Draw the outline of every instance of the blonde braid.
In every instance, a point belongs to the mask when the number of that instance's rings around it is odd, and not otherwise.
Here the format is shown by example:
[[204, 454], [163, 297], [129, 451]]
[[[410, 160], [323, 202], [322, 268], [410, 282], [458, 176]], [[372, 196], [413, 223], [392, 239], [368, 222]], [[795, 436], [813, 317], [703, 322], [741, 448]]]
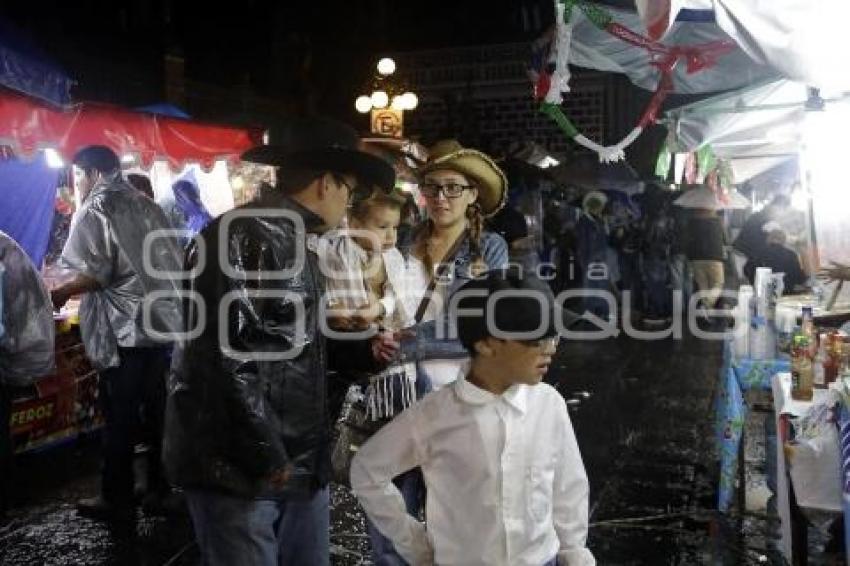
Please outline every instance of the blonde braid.
[[421, 258], [426, 268], [426, 273], [432, 273], [434, 268], [434, 261], [430, 251], [430, 242], [433, 232], [433, 222], [429, 219], [424, 222], [424, 225], [420, 225], [415, 236], [413, 250], [415, 255]]
[[482, 250], [481, 248], [484, 220], [480, 205], [477, 201], [467, 208], [466, 212], [469, 228], [469, 244], [471, 255], [470, 271], [472, 276], [476, 277], [489, 269], [483, 258]]

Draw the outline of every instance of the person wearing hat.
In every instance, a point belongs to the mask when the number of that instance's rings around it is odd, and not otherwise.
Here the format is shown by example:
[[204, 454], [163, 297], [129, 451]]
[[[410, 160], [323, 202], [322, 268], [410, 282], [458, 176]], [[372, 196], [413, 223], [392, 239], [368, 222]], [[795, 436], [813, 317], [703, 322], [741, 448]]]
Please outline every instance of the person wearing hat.
[[[478, 565], [592, 566], [596, 561], [586, 546], [588, 527], [588, 481], [565, 402], [555, 388], [541, 382], [550, 365], [559, 341], [557, 318], [562, 315], [547, 284], [531, 273], [512, 268], [492, 271], [460, 288], [451, 314], [460, 340], [473, 358], [467, 374], [419, 402], [389, 423], [359, 449], [351, 465], [351, 488], [370, 517], [409, 564]], [[428, 486], [427, 525], [407, 513], [392, 477], [420, 466]]]
[[385, 162], [358, 149], [359, 138], [351, 127], [323, 118], [297, 119], [271, 137], [274, 143], [247, 151], [243, 159], [280, 168], [276, 190], [264, 192], [261, 199], [223, 214], [203, 229], [187, 250], [187, 269], [196, 268], [186, 286], [193, 299], [187, 302], [187, 328], [193, 329], [208, 321], [184, 345], [175, 362], [168, 401], [164, 460], [171, 479], [185, 491], [204, 565], [329, 565], [330, 418], [327, 399], [327, 366], [340, 359], [347, 367], [375, 371], [395, 354], [396, 343], [379, 335], [368, 341], [328, 341], [321, 332], [325, 283], [318, 261], [319, 236], [340, 224], [355, 193], [393, 189], [396, 174]]
[[459, 344], [452, 345], [444, 340], [431, 340], [436, 334], [437, 320], [445, 321], [444, 312], [454, 292], [465, 282], [482, 272], [507, 266], [509, 262], [508, 246], [502, 237], [483, 228], [484, 219], [496, 214], [507, 201], [507, 180], [503, 172], [489, 156], [477, 150], [463, 147], [454, 139], [437, 142], [430, 150], [428, 159], [421, 171], [420, 191], [425, 199], [427, 218], [416, 230], [411, 247], [407, 252], [409, 310], [417, 314], [417, 322], [429, 322], [417, 330], [417, 346], [411, 354], [420, 362], [418, 379], [430, 381], [435, 390], [455, 380], [463, 371], [467, 356]]
[[[611, 267], [608, 259], [609, 239], [608, 228], [603, 216], [603, 212], [608, 200], [604, 193], [597, 191], [591, 191], [585, 195], [582, 201], [582, 212], [576, 225], [576, 246], [578, 265], [582, 275], [582, 288], [589, 290], [611, 291], [613, 289]], [[602, 298], [595, 296], [584, 297], [584, 308], [589, 312], [603, 319], [607, 319], [609, 315], [607, 302]]]
[[763, 228], [768, 223], [783, 218], [791, 207], [791, 201], [788, 195], [780, 193], [774, 195], [770, 202], [761, 210], [751, 215], [745, 222], [737, 236], [732, 243], [732, 249], [739, 254], [747, 257], [742, 271], [744, 275], [755, 272], [754, 261], [764, 250], [767, 244], [766, 239], [766, 233]]

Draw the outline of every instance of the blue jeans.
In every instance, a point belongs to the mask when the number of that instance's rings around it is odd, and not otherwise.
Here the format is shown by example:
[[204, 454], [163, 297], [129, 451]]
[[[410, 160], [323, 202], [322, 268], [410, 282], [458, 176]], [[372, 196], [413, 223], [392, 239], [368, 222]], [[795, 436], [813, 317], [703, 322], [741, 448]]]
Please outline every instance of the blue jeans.
[[329, 491], [327, 487], [303, 496], [292, 496], [279, 500], [251, 500], [208, 491], [188, 490], [186, 494], [203, 566], [229, 566], [235, 564], [246, 566], [328, 566], [330, 541], [329, 532]]
[[[420, 469], [417, 468], [401, 474], [392, 481], [400, 491], [405, 502], [408, 514], [418, 516], [425, 499], [425, 484]], [[408, 566], [407, 562], [397, 553], [391, 541], [380, 533], [371, 520], [367, 516], [366, 523], [367, 531], [370, 541], [375, 566]]]

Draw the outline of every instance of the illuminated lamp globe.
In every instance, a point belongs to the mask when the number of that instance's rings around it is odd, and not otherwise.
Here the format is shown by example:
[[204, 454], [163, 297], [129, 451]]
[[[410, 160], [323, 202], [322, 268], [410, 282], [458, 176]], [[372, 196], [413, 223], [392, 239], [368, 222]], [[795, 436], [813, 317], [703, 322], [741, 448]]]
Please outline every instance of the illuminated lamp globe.
[[355, 101], [355, 107], [358, 112], [363, 113], [367, 113], [371, 110], [373, 105], [372, 100], [369, 96], [361, 95]]
[[407, 92], [402, 95], [404, 102], [405, 109], [410, 110], [414, 110], [418, 105], [418, 97], [412, 92]]
[[407, 109], [407, 101], [402, 95], [392, 96], [392, 99], [390, 107], [394, 110], [403, 110]]
[[386, 76], [390, 75], [394, 73], [396, 69], [396, 64], [393, 59], [387, 57], [382, 59], [378, 61], [377, 65], [377, 69], [380, 74]]
[[371, 101], [372, 105], [376, 108], [385, 108], [389, 103], [389, 99], [388, 94], [384, 91], [379, 90], [373, 92], [371, 96]]

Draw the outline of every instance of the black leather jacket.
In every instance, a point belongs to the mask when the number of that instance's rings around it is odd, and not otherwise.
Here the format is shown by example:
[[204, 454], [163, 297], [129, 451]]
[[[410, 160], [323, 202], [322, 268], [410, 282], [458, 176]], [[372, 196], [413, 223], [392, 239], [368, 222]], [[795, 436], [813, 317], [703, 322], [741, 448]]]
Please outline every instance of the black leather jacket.
[[[374, 371], [367, 341], [329, 343], [320, 332], [318, 304], [325, 286], [311, 244], [321, 227], [321, 218], [292, 201], [278, 196], [271, 209], [289, 214], [289, 218], [270, 218], [257, 210], [270, 204], [250, 204], [228, 212], [200, 233], [206, 248], [206, 266], [188, 282], [187, 289], [203, 299], [203, 309], [197, 300], [186, 300], [186, 326], [191, 330], [205, 313], [206, 322], [199, 336], [184, 343], [176, 353], [169, 389], [163, 457], [170, 479], [178, 486], [222, 491], [244, 497], [265, 498], [312, 490], [327, 484], [330, 476], [329, 442], [330, 427], [326, 393], [328, 358], [343, 357], [347, 366]], [[267, 480], [271, 473], [288, 466], [293, 474], [284, 489], [274, 489]], [[220, 243], [227, 245], [225, 257], [236, 273], [229, 277], [222, 269], [219, 261]], [[187, 269], [198, 264], [200, 248], [196, 242], [187, 249]], [[275, 280], [275, 272], [294, 271]]]

